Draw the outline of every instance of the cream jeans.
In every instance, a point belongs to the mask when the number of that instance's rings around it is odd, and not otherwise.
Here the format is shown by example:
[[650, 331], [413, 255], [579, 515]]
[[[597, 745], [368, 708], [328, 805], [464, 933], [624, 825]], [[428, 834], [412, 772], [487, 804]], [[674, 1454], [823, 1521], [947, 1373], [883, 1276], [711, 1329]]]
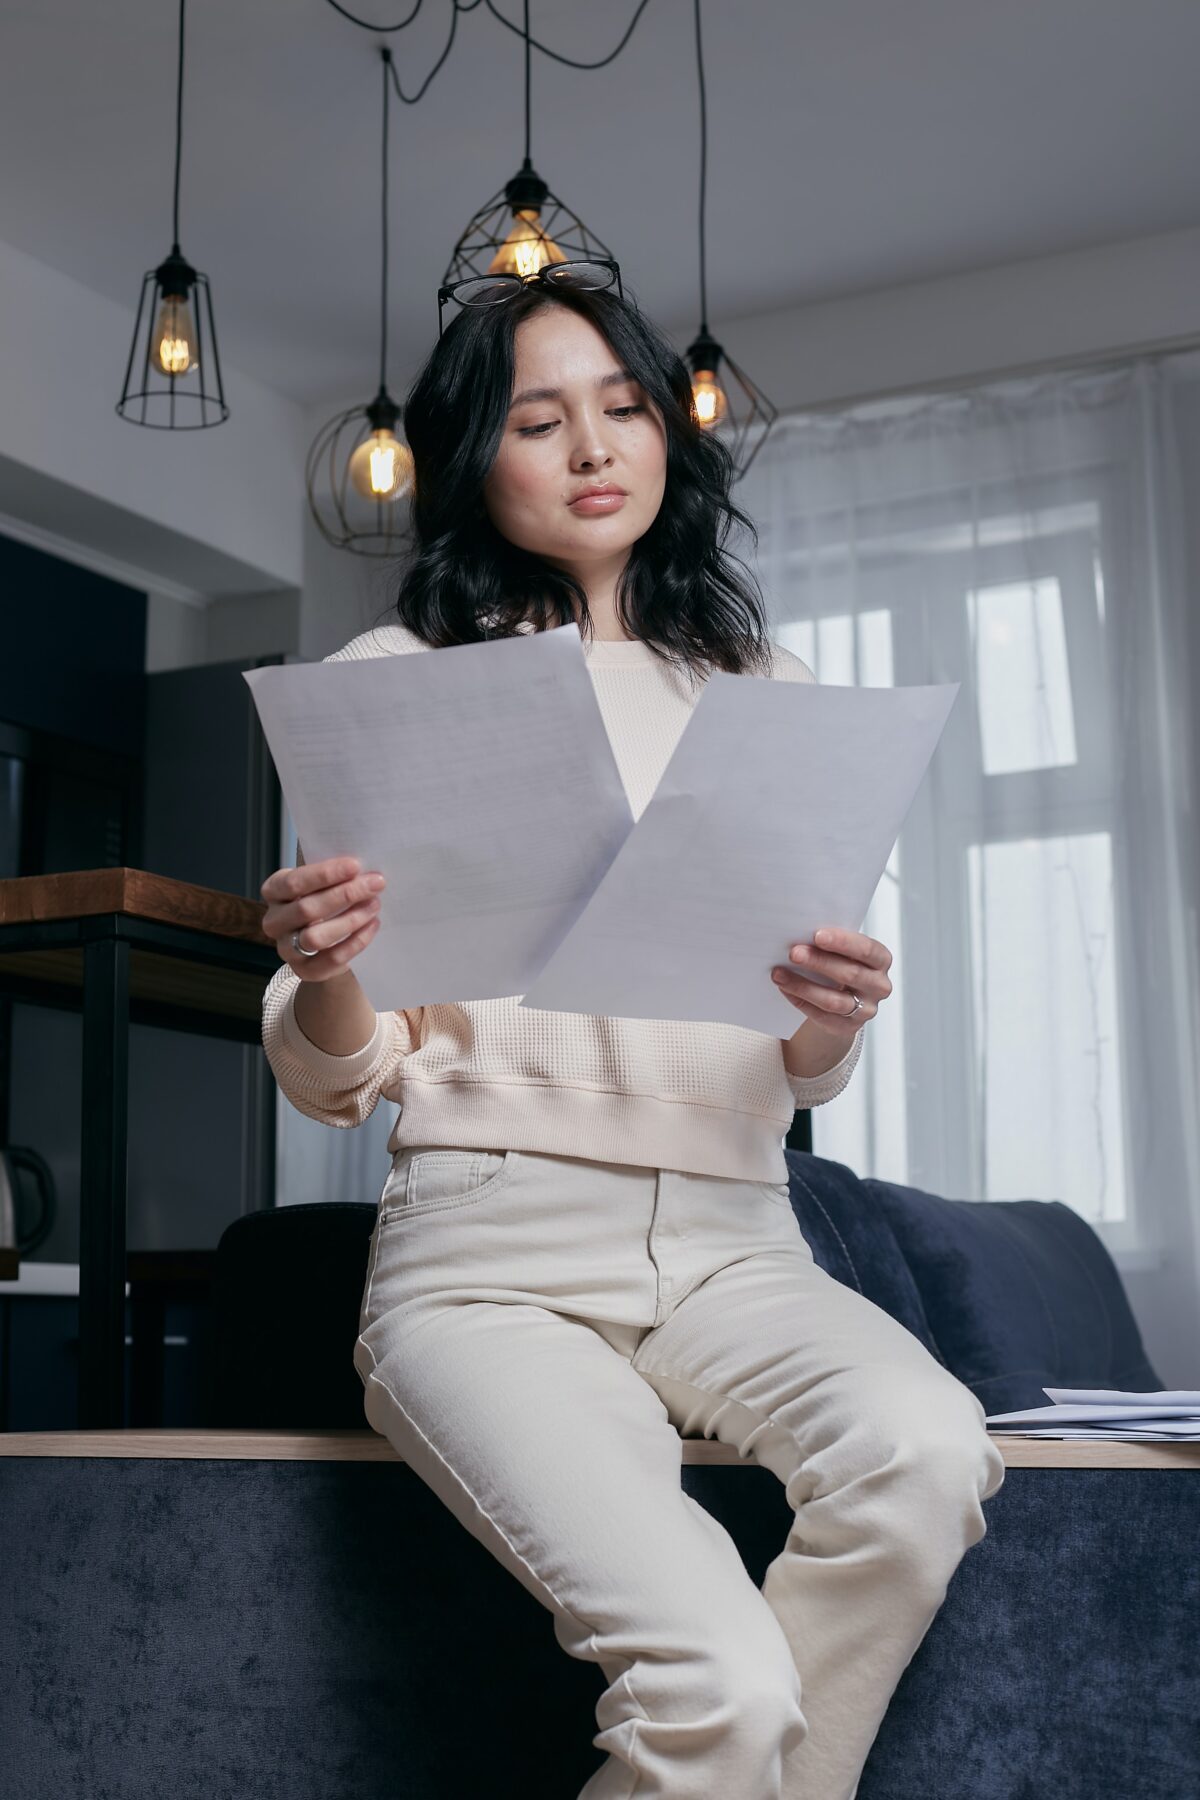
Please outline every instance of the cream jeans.
[[[379, 1205], [354, 1352], [367, 1418], [467, 1530], [551, 1612], [561, 1648], [600, 1667], [608, 1684], [597, 1705], [594, 1744], [608, 1754], [577, 1800], [850, 1800], [895, 1686], [939, 1609], [961, 1556], [986, 1533], [982, 1503], [1001, 1487], [1005, 1467], [977, 1398], [888, 1313], [817, 1266], [782, 1185], [521, 1151], [486, 1151], [414, 1145], [397, 1150]], [[777, 1475], [795, 1521], [758, 1589], [727, 1530], [681, 1488], [680, 1436], [716, 1438]]]

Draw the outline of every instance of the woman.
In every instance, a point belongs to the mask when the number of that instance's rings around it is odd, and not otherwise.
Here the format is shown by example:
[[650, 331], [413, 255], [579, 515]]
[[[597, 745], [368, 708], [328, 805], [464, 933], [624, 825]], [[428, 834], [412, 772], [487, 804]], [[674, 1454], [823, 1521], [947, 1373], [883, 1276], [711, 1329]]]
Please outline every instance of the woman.
[[[849, 1800], [895, 1684], [929, 1625], [1005, 1471], [979, 1403], [898, 1321], [817, 1267], [791, 1207], [782, 1141], [795, 1109], [832, 1099], [856, 1065], [863, 1027], [891, 991], [887, 947], [832, 920], [821, 948], [798, 944], [775, 974], [801, 1020], [786, 1042], [738, 1027], [544, 1012], [502, 999], [375, 1014], [349, 965], [378, 929], [381, 880], [350, 857], [303, 864], [266, 881], [264, 926], [284, 959], [264, 998], [263, 1043], [280, 1086], [300, 1111], [339, 1127], [360, 1124], [383, 1096], [401, 1105], [372, 1243], [354, 1356], [369, 1419], [461, 1522], [552, 1614], [559, 1644], [606, 1675], [593, 1742], [608, 1754], [579, 1800]], [[399, 586], [396, 623], [362, 634], [328, 660], [424, 650], [575, 622], [635, 818], [653, 791], [710, 669], [812, 681], [805, 664], [765, 638], [762, 599], [722, 546], [733, 518], [728, 451], [698, 426], [682, 359], [632, 303], [550, 275], [489, 306], [465, 306], [427, 360], [406, 403], [405, 428], [415, 460], [414, 557]], [[758, 1590], [727, 1531], [680, 1487], [679, 1435], [716, 1437], [777, 1474], [797, 1522]]]

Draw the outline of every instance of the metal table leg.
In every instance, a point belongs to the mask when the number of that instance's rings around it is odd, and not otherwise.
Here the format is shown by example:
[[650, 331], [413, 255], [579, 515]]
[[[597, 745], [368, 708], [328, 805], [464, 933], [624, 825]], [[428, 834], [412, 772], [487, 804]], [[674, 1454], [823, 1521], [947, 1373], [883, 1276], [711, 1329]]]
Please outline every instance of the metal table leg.
[[81, 1429], [124, 1428], [125, 1307], [129, 1020], [129, 942], [114, 932], [88, 940], [84, 947], [79, 1335], [79, 1425]]

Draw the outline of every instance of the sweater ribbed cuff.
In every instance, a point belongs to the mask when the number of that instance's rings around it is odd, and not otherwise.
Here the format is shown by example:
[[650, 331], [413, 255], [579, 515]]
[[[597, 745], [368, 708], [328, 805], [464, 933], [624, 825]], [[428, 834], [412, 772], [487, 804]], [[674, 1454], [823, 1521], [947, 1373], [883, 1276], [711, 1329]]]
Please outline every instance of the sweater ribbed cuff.
[[371, 1038], [360, 1050], [344, 1056], [334, 1055], [323, 1050], [306, 1037], [295, 1018], [294, 1003], [301, 986], [297, 983], [283, 1005], [280, 1015], [282, 1041], [294, 1058], [312, 1073], [326, 1092], [340, 1092], [359, 1085], [382, 1063], [391, 1041], [394, 1013], [377, 1013], [375, 1029]]
[[820, 1075], [808, 1077], [796, 1076], [786, 1072], [795, 1105], [798, 1110], [825, 1103], [836, 1097], [846, 1085], [861, 1053], [864, 1030], [860, 1027], [842, 1059]]

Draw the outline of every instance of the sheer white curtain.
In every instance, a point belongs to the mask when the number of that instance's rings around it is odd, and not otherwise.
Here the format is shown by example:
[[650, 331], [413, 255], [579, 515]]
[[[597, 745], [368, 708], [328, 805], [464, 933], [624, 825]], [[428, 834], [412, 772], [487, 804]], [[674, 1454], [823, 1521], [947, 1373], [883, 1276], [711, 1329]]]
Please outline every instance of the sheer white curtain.
[[772, 635], [807, 660], [823, 684], [874, 686], [961, 682], [948, 724], [862, 928], [893, 950], [893, 994], [867, 1028], [863, 1059], [845, 1094], [812, 1114], [814, 1148], [867, 1174], [963, 1199], [1061, 1199], [1095, 1226], [1120, 1265], [1152, 1355], [1168, 1382], [1199, 1386], [1200, 1156], [1196, 875], [1200, 868], [1189, 653], [1189, 571], [1182, 442], [1200, 443], [1200, 375], [1195, 357], [1161, 357], [779, 420], [736, 494], [760, 530], [757, 558], [741, 533], [736, 548], [758, 571], [771, 611]]

